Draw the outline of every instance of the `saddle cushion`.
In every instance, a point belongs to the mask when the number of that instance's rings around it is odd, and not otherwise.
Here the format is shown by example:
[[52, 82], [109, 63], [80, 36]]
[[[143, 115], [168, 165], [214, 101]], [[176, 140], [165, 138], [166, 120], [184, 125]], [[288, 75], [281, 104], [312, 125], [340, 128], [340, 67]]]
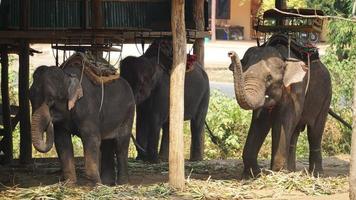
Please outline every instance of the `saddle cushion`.
[[104, 59], [103, 58], [95, 59], [91, 54], [87, 53], [83, 53], [77, 52], [71, 56], [59, 67], [64, 68], [67, 66], [71, 66], [71, 65], [79, 67], [82, 70], [84, 70], [85, 75], [95, 84], [99, 85], [108, 83], [113, 81], [117, 79], [119, 79], [120, 75], [117, 72], [115, 68], [111, 65]]

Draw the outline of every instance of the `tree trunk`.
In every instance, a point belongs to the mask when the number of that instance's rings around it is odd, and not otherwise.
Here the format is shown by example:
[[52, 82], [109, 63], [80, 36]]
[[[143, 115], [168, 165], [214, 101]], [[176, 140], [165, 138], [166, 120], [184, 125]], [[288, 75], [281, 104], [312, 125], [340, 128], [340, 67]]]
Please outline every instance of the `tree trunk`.
[[356, 200], [356, 82], [355, 80], [354, 87], [353, 106], [352, 105], [353, 113], [353, 127], [352, 131], [351, 148], [351, 155], [350, 166], [349, 189], [349, 194], [350, 200]]
[[170, 98], [169, 121], [169, 170], [169, 182], [171, 186], [180, 189], [184, 189], [184, 150], [183, 131], [184, 109], [184, 84], [186, 64], [186, 35], [184, 13], [184, 0], [172, 0], [171, 24], [173, 40], [173, 62], [170, 80]]

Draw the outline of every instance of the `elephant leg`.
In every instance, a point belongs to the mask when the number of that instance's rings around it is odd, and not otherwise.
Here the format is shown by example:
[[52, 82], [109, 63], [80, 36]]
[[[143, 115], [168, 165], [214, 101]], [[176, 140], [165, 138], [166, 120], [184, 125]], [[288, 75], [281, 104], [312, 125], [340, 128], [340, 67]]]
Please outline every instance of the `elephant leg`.
[[[148, 134], [147, 129], [146, 122], [143, 115], [144, 113], [141, 107], [142, 106], [137, 106], [136, 119], [136, 140], [138, 144], [139, 145], [145, 150], [147, 151], [147, 146]], [[144, 160], [148, 159], [145, 157], [147, 156], [145, 152], [138, 148], [136, 148], [137, 152], [137, 155], [136, 160]]]
[[158, 163], [159, 162], [158, 151], [159, 136], [161, 127], [161, 125], [158, 120], [154, 120], [153, 118], [152, 122], [154, 122], [150, 124], [150, 128], [148, 129], [150, 134], [148, 138], [147, 149], [147, 157], [146, 161], [154, 163]]
[[322, 156], [321, 147], [322, 135], [324, 130], [326, 119], [326, 117], [325, 117], [317, 119], [313, 128], [312, 126], [308, 126], [307, 135], [308, 133], [309, 151], [309, 171], [313, 173], [315, 175], [321, 174], [323, 173], [322, 162]]
[[254, 176], [258, 175], [261, 171], [258, 165], [257, 160], [257, 156], [260, 149], [271, 127], [270, 115], [268, 110], [263, 109], [258, 116], [257, 111], [254, 111], [253, 114], [251, 124], [246, 141], [244, 146], [242, 158], [243, 156], [244, 169], [243, 176], [247, 177]]
[[298, 128], [296, 128], [291, 138], [289, 148], [289, 153], [287, 165], [289, 171], [295, 171], [296, 169], [296, 148], [297, 142], [300, 132]]
[[128, 183], [128, 154], [130, 139], [131, 134], [132, 136], [132, 126], [134, 118], [134, 113], [135, 109], [133, 106], [128, 112], [126, 119], [127, 120], [123, 123], [123, 127], [122, 132], [117, 133], [119, 135], [116, 139], [116, 148], [117, 168], [117, 184], [124, 184]]
[[97, 126], [90, 122], [86, 122], [82, 124], [81, 125], [80, 131], [81, 135], [83, 144], [84, 151], [85, 171], [85, 172], [88, 179], [94, 183], [101, 183], [101, 181], [99, 171], [100, 146], [101, 140], [99, 132], [97, 128]]
[[205, 125], [205, 121], [208, 109], [210, 92], [206, 92], [201, 102], [197, 113], [195, 117], [190, 121], [191, 137], [190, 158], [191, 161], [198, 161], [203, 160], [204, 155], [205, 133], [205, 129], [204, 131]]
[[64, 180], [68, 180], [69, 182], [76, 183], [77, 179], [75, 170], [75, 166], [73, 148], [71, 137], [71, 135], [62, 130], [55, 130], [55, 135], [54, 140], [57, 153], [61, 164], [62, 172], [62, 173]]
[[166, 162], [168, 161], [169, 153], [169, 123], [167, 122], [163, 124], [162, 129], [162, 136], [160, 148], [159, 157], [161, 161], [165, 161]]
[[[283, 115], [285, 116], [281, 116], [275, 121], [277, 122], [273, 125], [272, 132], [272, 150], [271, 165], [271, 169], [274, 171], [279, 171], [283, 169], [287, 169], [287, 163], [289, 155], [289, 149], [291, 141], [293, 130], [296, 128], [295, 121], [291, 115]], [[282, 112], [286, 114], [287, 111]]]
[[115, 141], [113, 140], [103, 140], [101, 143], [101, 166], [100, 164], [101, 170], [100, 172], [102, 183], [106, 185], [115, 185], [115, 165], [114, 154], [116, 146], [115, 145]]
[[193, 161], [198, 161], [203, 160], [204, 150], [204, 135], [205, 137], [204, 130], [204, 119], [198, 118], [200, 119], [192, 119], [190, 123], [191, 133], [191, 139], [190, 156], [190, 160]]
[[128, 151], [130, 139], [130, 135], [126, 135], [124, 136], [120, 136], [119, 139], [116, 140], [116, 147], [117, 169], [117, 184], [124, 184], [128, 183]]

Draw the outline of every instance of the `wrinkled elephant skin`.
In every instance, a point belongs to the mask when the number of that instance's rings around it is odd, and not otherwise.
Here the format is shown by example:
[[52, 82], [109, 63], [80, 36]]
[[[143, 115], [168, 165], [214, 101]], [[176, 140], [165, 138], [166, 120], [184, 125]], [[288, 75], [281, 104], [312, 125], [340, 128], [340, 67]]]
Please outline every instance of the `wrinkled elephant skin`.
[[322, 173], [321, 141], [332, 95], [330, 75], [327, 69], [318, 59], [311, 62], [310, 71], [310, 79], [308, 82], [308, 70], [307, 61], [298, 60], [292, 51], [291, 59], [286, 59], [288, 48], [282, 45], [275, 45], [277, 46], [253, 47], [247, 50], [241, 62], [235, 52], [228, 53], [232, 62], [229, 68], [233, 71], [234, 77], [235, 92], [237, 101], [242, 108], [249, 110], [253, 110], [253, 114], [251, 124], [243, 151], [244, 175], [249, 176], [256, 176], [260, 171], [257, 161], [257, 156], [263, 142], [270, 129], [272, 129], [272, 146], [271, 169], [277, 171], [283, 169], [294, 171], [296, 167], [295, 163], [296, 155], [296, 145], [299, 134], [307, 127], [308, 140], [310, 152], [309, 157], [309, 170], [315, 174]]
[[[63, 69], [56, 67], [39, 66], [35, 71], [33, 77], [33, 83], [30, 89], [30, 98], [32, 106], [33, 114], [31, 127], [32, 139], [33, 144], [38, 151], [45, 152], [50, 150], [54, 142], [61, 165], [63, 176], [65, 180], [75, 183], [77, 180], [75, 168], [71, 135], [74, 134], [80, 137], [83, 143], [85, 167], [85, 172], [88, 179], [93, 183], [115, 184], [115, 179], [114, 152], [116, 153], [118, 168], [117, 183], [126, 183], [128, 180], [127, 161], [129, 140], [130, 139], [135, 107], [135, 100], [131, 89], [128, 83], [123, 79], [118, 79], [105, 85], [103, 104], [100, 112], [101, 93], [101, 86], [95, 85], [84, 75], [80, 84], [81, 71], [79, 67], [75, 66], [67, 66]], [[44, 132], [48, 133], [45, 141], [43, 141], [43, 137]], [[100, 166], [100, 157], [102, 158]], [[102, 149], [102, 157], [100, 155]]]
[[[171, 41], [165, 40], [155, 40], [141, 57], [128, 57], [121, 61], [121, 76], [127, 80], [131, 86], [135, 97], [137, 106], [136, 121], [136, 135], [138, 144], [146, 150], [146, 153], [138, 149], [137, 159], [140, 159], [151, 162], [157, 162], [160, 160], [168, 160], [169, 126], [168, 128], [169, 100], [170, 68], [172, 64], [172, 45]], [[190, 120], [191, 136], [191, 143], [190, 160], [203, 160], [204, 132], [204, 123], [207, 112], [209, 101], [209, 81], [206, 73], [198, 62], [194, 62], [193, 70], [185, 74], [184, 117], [185, 120]], [[161, 127], [163, 130], [162, 140], [159, 155], [158, 153], [159, 135]]]

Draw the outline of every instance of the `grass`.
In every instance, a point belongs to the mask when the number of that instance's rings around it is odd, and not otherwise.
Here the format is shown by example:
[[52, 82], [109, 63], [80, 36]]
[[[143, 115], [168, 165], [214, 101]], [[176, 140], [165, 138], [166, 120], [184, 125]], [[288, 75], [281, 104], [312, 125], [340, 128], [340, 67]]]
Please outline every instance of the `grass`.
[[[144, 186], [132, 185], [127, 185], [111, 187], [103, 185], [99, 185], [93, 188], [87, 187], [71, 187], [66, 185], [66, 183], [60, 183], [43, 187], [23, 188], [12, 187], [0, 193], [0, 197], [5, 200], [9, 199], [168, 199], [172, 197], [202, 199], [239, 199], [262, 198], [276, 198], [288, 194], [293, 191], [297, 191], [307, 195], [328, 195], [347, 191], [347, 177], [341, 177], [327, 178], [313, 177], [303, 172], [289, 173], [277, 172], [268, 175], [264, 174], [260, 177], [256, 179], [239, 181], [235, 180], [218, 180], [206, 179], [208, 180], [187, 179], [185, 188], [182, 192], [172, 188], [166, 183], [153, 184]], [[262, 191], [273, 190], [270, 193]]]

